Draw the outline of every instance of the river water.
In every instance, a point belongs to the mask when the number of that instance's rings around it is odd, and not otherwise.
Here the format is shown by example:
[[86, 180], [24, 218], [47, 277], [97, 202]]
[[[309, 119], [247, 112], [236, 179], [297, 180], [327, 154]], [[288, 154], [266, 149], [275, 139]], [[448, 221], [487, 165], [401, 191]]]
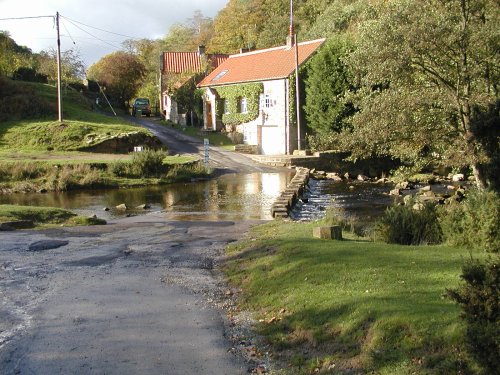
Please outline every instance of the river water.
[[[0, 204], [10, 204], [57, 207], [69, 209], [81, 215], [96, 215], [107, 220], [128, 215], [137, 215], [161, 211], [170, 220], [237, 220], [256, 219], [268, 220], [272, 219], [270, 212], [271, 205], [293, 176], [293, 172], [273, 173], [228, 174], [212, 180], [189, 183], [181, 183], [168, 185], [126, 189], [90, 190], [40, 194], [41, 193], [0, 195]], [[307, 203], [299, 202], [291, 215], [293, 220], [308, 221], [322, 218], [329, 207], [333, 207], [345, 217], [365, 222], [369, 222], [380, 215], [386, 207], [392, 204], [394, 198], [386, 194], [391, 189], [390, 185], [356, 182], [335, 182], [327, 180], [311, 180], [304, 196]], [[125, 211], [114, 208], [123, 203], [132, 209]], [[147, 210], [133, 208], [143, 204], [151, 205]], [[110, 211], [105, 211], [106, 206]]]
[[[163, 211], [167, 218], [174, 220], [231, 220], [260, 219], [267, 220], [272, 219], [270, 212], [271, 205], [293, 176], [293, 171], [288, 172], [274, 173], [228, 174], [212, 180], [189, 183], [180, 183], [168, 185], [126, 189], [117, 189], [74, 191], [59, 193], [44, 193], [0, 195], [0, 204], [9, 204], [58, 207], [72, 210], [81, 215], [96, 215], [101, 218], [108, 219], [151, 212]], [[132, 208], [146, 203], [152, 207], [148, 210], [134, 209], [123, 211], [114, 208], [123, 203]], [[105, 211], [106, 206], [110, 211]]]

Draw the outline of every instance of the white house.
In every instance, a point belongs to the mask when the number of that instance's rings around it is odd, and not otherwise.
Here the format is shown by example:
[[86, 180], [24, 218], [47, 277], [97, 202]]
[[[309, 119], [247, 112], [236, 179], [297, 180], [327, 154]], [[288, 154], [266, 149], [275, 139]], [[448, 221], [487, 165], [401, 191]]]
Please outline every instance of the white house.
[[299, 43], [296, 48], [290, 44], [278, 47], [231, 55], [199, 83], [198, 87], [205, 88], [204, 103], [204, 129], [209, 130], [219, 130], [224, 128], [229, 132], [235, 131], [243, 135], [243, 142], [248, 145], [255, 145], [260, 153], [266, 155], [291, 154], [297, 148], [297, 130], [295, 122], [295, 96], [294, 92], [295, 82], [291, 77], [295, 70], [296, 62], [296, 49], [299, 67], [324, 43], [325, 39], [316, 40]]

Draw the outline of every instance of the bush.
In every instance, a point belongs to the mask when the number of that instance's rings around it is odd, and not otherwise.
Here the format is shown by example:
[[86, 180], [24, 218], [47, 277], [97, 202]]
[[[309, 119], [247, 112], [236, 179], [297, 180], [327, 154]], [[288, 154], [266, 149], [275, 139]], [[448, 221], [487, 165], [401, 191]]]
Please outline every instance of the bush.
[[389, 207], [375, 226], [374, 234], [377, 239], [390, 243], [406, 245], [412, 245], [435, 244], [442, 242], [442, 231], [438, 219], [436, 208], [434, 204], [428, 203], [423, 205], [417, 210], [412, 208], [412, 204], [401, 206], [395, 206]]
[[442, 210], [440, 214], [441, 225], [443, 230], [446, 241], [452, 245], [483, 249], [489, 252], [498, 252], [500, 249], [500, 229], [498, 223], [500, 215], [500, 198], [497, 193], [490, 191], [471, 190], [466, 195], [465, 199], [460, 203], [454, 202]]
[[462, 316], [467, 324], [466, 340], [469, 351], [473, 356], [484, 368], [488, 374], [498, 374], [500, 367], [500, 309], [499, 298], [500, 280], [498, 257], [495, 261], [491, 260], [484, 264], [475, 261], [471, 261], [464, 265], [461, 277], [466, 283], [457, 290], [447, 290], [448, 296], [462, 306], [463, 312]]
[[135, 175], [139, 177], [158, 177], [163, 174], [167, 172], [169, 167], [162, 162], [168, 155], [165, 151], [161, 150], [156, 150], [146, 149], [145, 151], [139, 152], [133, 154], [131, 162], [131, 172]]

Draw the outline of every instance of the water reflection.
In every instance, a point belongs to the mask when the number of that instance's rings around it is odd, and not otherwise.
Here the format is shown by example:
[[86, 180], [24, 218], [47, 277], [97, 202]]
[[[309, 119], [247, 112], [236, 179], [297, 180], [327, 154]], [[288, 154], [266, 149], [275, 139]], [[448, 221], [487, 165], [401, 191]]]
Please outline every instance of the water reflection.
[[[107, 219], [123, 216], [130, 213], [137, 214], [145, 211], [135, 210], [123, 212], [113, 208], [118, 205], [124, 203], [131, 208], [146, 203], [152, 206], [148, 212], [155, 211], [164, 211], [167, 217], [176, 220], [218, 220], [271, 219], [270, 208], [275, 199], [286, 186], [293, 175], [288, 172], [275, 173], [233, 174], [221, 176], [217, 179], [202, 182], [177, 184], [161, 186], [127, 189], [81, 191], [62, 193], [0, 195], [0, 204], [10, 204], [59, 207], [69, 209], [83, 215], [97, 214], [97, 216]], [[104, 211], [105, 206], [111, 208], [109, 212]]]

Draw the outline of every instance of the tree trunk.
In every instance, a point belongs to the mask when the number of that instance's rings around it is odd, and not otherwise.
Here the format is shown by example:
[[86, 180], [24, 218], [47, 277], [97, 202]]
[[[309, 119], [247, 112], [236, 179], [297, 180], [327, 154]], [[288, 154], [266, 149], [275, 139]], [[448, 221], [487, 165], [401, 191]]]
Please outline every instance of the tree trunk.
[[479, 164], [473, 164], [472, 167], [473, 174], [475, 179], [476, 185], [480, 190], [485, 190], [487, 187], [487, 182]]

